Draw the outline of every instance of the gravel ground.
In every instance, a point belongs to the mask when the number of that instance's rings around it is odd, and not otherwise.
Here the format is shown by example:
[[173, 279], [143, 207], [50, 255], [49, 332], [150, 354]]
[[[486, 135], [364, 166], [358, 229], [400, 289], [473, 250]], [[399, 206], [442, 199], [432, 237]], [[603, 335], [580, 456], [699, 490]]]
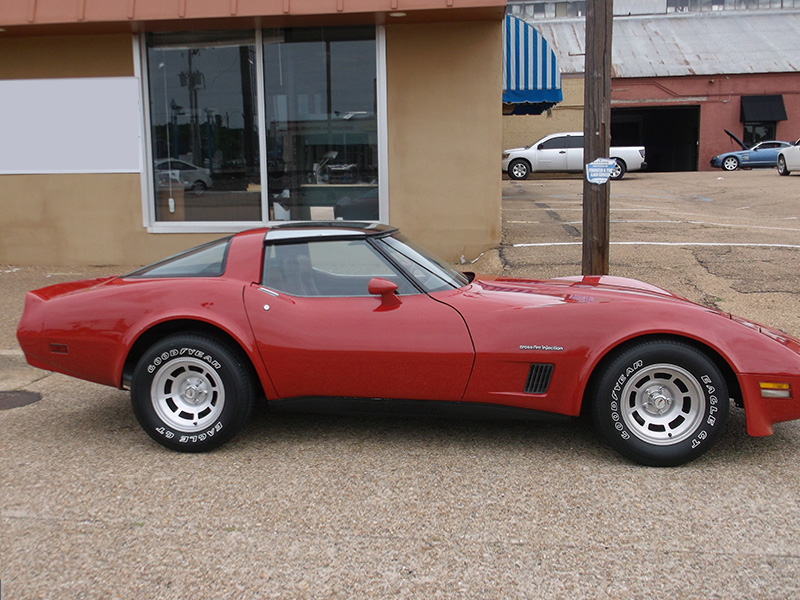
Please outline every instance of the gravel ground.
[[[169, 452], [152, 442], [137, 426], [124, 392], [25, 367], [13, 338], [25, 290], [62, 280], [107, 274], [108, 268], [0, 267], [0, 390], [26, 390], [41, 393], [40, 402], [0, 412], [0, 576], [3, 598], [456, 598], [674, 598], [767, 599], [800, 597], [800, 423], [780, 424], [771, 438], [749, 438], [744, 431], [744, 414], [736, 409], [719, 444], [706, 457], [678, 469], [651, 469], [631, 464], [609, 450], [584, 423], [518, 423], [352, 417], [274, 415], [260, 409], [241, 436], [218, 451], [198, 456]], [[800, 262], [797, 177], [782, 178], [767, 170], [735, 173], [631, 174], [612, 184], [611, 274], [639, 277], [702, 302], [800, 334], [797, 267]], [[478, 259], [474, 269], [537, 277], [578, 273], [580, 265], [580, 179], [504, 181], [504, 238], [502, 246]]]

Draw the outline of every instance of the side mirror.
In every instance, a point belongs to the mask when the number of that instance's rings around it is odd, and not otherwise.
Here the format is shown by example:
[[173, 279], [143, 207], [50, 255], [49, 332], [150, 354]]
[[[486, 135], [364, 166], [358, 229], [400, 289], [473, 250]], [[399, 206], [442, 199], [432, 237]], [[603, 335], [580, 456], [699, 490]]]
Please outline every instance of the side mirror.
[[399, 298], [395, 293], [399, 287], [396, 284], [385, 279], [376, 277], [371, 279], [368, 284], [368, 292], [372, 295], [380, 296], [382, 302], [381, 307], [385, 309], [397, 307], [402, 303]]

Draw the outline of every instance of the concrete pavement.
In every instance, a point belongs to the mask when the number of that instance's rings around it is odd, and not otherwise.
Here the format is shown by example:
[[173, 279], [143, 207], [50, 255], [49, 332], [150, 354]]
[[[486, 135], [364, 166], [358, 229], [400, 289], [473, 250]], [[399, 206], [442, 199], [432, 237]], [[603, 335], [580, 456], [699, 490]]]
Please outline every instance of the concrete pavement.
[[[59, 280], [104, 274], [110, 269], [4, 268], [0, 275], [0, 390], [23, 389], [41, 394], [40, 402], [0, 412], [0, 573], [4, 600], [43, 598], [465, 598], [654, 598], [787, 599], [800, 597], [800, 423], [779, 424], [773, 437], [757, 439], [745, 435], [743, 413], [736, 409], [719, 444], [702, 459], [677, 469], [650, 469], [631, 464], [606, 447], [585, 423], [517, 423], [274, 415], [260, 409], [241, 436], [218, 451], [201, 455], [174, 454], [156, 445], [138, 427], [124, 392], [32, 369], [22, 364], [13, 337], [25, 290]], [[797, 191], [800, 177], [780, 178], [774, 171], [725, 173], [631, 174], [612, 186], [612, 273], [637, 277], [668, 287], [690, 298], [800, 333], [797, 267], [800, 261]], [[575, 274], [579, 269], [580, 180], [504, 182], [504, 244], [475, 263], [478, 269], [535, 276]]]

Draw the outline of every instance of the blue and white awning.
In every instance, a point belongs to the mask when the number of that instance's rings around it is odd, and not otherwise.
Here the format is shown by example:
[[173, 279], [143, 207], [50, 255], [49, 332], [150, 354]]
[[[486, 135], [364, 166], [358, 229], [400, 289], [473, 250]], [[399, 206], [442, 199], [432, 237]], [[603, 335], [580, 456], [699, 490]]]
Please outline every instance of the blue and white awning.
[[511, 114], [540, 114], [557, 103], [563, 101], [560, 72], [555, 54], [547, 41], [533, 26], [518, 18], [508, 14], [505, 18], [503, 29], [503, 105], [513, 105]]

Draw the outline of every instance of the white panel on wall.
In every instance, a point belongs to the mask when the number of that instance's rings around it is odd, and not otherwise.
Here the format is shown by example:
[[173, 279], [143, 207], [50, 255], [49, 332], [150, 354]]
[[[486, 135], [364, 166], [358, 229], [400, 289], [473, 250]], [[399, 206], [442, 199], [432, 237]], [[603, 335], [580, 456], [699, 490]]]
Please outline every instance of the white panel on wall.
[[0, 174], [79, 173], [119, 173], [142, 172], [140, 87], [136, 77], [120, 78], [96, 78], [21, 80], [0, 80]]

